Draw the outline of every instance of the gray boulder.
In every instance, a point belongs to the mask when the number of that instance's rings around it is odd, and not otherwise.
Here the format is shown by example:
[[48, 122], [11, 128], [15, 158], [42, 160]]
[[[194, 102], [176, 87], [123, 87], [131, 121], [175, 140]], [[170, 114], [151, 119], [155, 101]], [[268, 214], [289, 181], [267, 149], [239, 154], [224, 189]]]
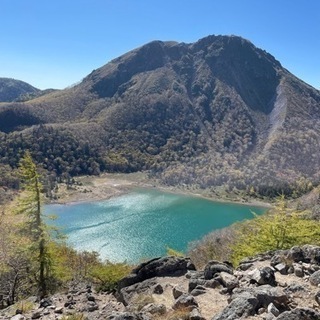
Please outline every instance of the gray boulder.
[[145, 305], [141, 310], [141, 312], [145, 313], [156, 314], [161, 314], [161, 315], [165, 314], [167, 310], [164, 304], [159, 304], [152, 303]]
[[281, 314], [277, 317], [277, 320], [319, 320], [320, 318], [320, 313], [310, 308], [297, 308], [295, 309], [290, 311], [286, 311]]
[[134, 295], [143, 293], [144, 294], [150, 294], [154, 292], [154, 288], [156, 287], [158, 283], [153, 279], [148, 279], [146, 280], [123, 288], [117, 291], [116, 295], [116, 298], [126, 306], [130, 304], [130, 302]]
[[151, 260], [147, 262], [141, 264], [133, 270], [131, 274], [121, 280], [118, 285], [118, 289], [121, 290], [121, 289], [154, 277], [175, 276], [180, 276], [186, 274], [190, 270], [195, 270], [195, 266], [191, 262], [189, 258], [169, 256], [170, 257], [156, 258]]
[[21, 314], [16, 314], [18, 315], [14, 315], [14, 316], [9, 319], [11, 320], [25, 320], [26, 318]]
[[222, 272], [227, 272], [225, 273], [233, 274], [233, 268], [229, 265], [228, 264], [213, 260], [214, 261], [209, 261], [204, 270], [204, 279], [209, 280], [213, 278], [215, 274]]
[[303, 249], [297, 246], [295, 246], [290, 249], [287, 254], [287, 259], [290, 260], [294, 262], [304, 261], [305, 258], [304, 251]]
[[183, 288], [179, 286], [175, 286], [177, 287], [174, 287], [172, 291], [174, 299], [176, 299], [181, 296], [181, 295], [185, 293]]
[[188, 288], [189, 292], [190, 292], [195, 289], [198, 285], [208, 288], [217, 288], [221, 286], [221, 283], [215, 279], [208, 280], [202, 279], [190, 279]]
[[320, 304], [320, 291], [318, 291], [315, 295], [315, 300], [318, 304], [319, 306]]
[[270, 314], [271, 314], [276, 317], [280, 314], [280, 312], [278, 308], [272, 303], [270, 303], [267, 308], [267, 312]]
[[123, 312], [121, 313], [114, 313], [106, 317], [106, 320], [150, 320], [150, 318], [144, 314], [142, 313], [137, 313]]
[[231, 303], [226, 307], [218, 314], [214, 317], [213, 316], [212, 320], [238, 320], [238, 319], [247, 317], [255, 314], [255, 310], [256, 310], [259, 303], [258, 299], [252, 295], [248, 293], [249, 294], [244, 294], [238, 297], [231, 301]]
[[220, 274], [220, 278], [223, 285], [225, 287], [229, 290], [231, 290], [238, 286], [239, 285], [239, 281], [238, 280], [235, 276], [225, 272], [221, 272]]
[[300, 249], [302, 249], [304, 258], [303, 261], [305, 262], [309, 262], [317, 264], [320, 264], [320, 248], [319, 246], [309, 245], [305, 245]]
[[310, 276], [309, 280], [312, 285], [317, 286], [320, 284], [320, 270], [315, 272]]
[[194, 308], [189, 314], [189, 320], [205, 320], [201, 315], [200, 311], [196, 308]]
[[184, 294], [182, 294], [175, 302], [173, 306], [173, 309], [188, 308], [191, 310], [192, 309], [196, 307], [198, 307], [198, 305], [194, 297], [190, 295]]
[[249, 275], [253, 281], [259, 285], [265, 285], [267, 284], [275, 287], [276, 283], [274, 272], [270, 267], [263, 267], [265, 268], [257, 269], [257, 268], [250, 272]]
[[272, 303], [278, 308], [288, 305], [289, 301], [289, 297], [286, 294], [282, 289], [277, 287], [273, 287], [269, 285], [261, 285], [263, 286], [248, 288], [249, 287], [243, 288], [235, 288], [231, 297], [231, 300], [244, 296], [248, 295], [248, 294], [257, 298], [259, 303], [258, 304], [258, 308], [263, 308], [267, 309], [268, 305]]
[[198, 285], [200, 286], [198, 286], [189, 293], [193, 296], [197, 296], [203, 294], [207, 293], [206, 292], [206, 289], [202, 286]]

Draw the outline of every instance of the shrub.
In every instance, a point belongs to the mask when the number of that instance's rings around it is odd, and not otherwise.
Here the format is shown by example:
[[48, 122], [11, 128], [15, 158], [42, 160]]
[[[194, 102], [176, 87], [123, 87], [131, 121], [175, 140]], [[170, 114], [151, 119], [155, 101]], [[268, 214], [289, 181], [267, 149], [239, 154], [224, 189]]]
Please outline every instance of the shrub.
[[243, 258], [252, 256], [263, 252], [284, 249], [288, 249], [293, 246], [307, 244], [320, 244], [320, 222], [309, 218], [307, 212], [288, 209], [286, 201], [282, 195], [279, 199], [273, 211], [260, 216], [256, 215], [254, 219], [245, 222], [238, 225], [236, 229], [236, 239], [232, 249], [232, 260], [237, 265]]
[[236, 225], [232, 225], [232, 226], [218, 230], [213, 231], [200, 240], [191, 243], [188, 249], [187, 255], [191, 258], [192, 262], [198, 267], [196, 268], [202, 268], [206, 265], [208, 261], [212, 260], [216, 260], [223, 261], [230, 260], [232, 252], [231, 247], [235, 240], [235, 231]]
[[131, 267], [124, 263], [117, 263], [113, 264], [113, 263], [108, 262], [103, 264], [94, 265], [89, 272], [89, 273], [93, 280], [98, 285], [97, 289], [100, 291], [105, 291], [110, 292], [115, 290], [119, 281], [130, 273]]

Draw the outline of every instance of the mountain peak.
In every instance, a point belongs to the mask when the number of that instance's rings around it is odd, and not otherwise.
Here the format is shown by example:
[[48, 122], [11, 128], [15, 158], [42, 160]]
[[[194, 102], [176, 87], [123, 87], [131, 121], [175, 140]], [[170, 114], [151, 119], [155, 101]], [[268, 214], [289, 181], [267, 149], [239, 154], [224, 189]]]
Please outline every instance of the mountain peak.
[[0, 79], [0, 102], [11, 102], [17, 100], [23, 99], [24, 97], [38, 93], [40, 90], [23, 81], [14, 79], [12, 78], [7, 78], [3, 77], [1, 78]]

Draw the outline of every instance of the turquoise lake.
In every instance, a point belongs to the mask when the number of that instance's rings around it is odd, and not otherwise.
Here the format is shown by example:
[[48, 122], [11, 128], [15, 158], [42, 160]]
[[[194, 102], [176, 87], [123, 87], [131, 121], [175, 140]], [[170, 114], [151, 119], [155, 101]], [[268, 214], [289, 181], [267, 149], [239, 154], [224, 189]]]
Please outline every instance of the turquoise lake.
[[225, 227], [237, 221], [252, 218], [252, 211], [260, 214], [264, 212], [265, 208], [215, 202], [201, 198], [162, 192], [156, 190], [140, 189], [118, 197], [107, 200], [63, 205], [55, 204], [45, 206], [45, 213], [57, 215], [54, 225], [62, 228], [62, 232], [66, 234], [70, 245], [79, 250], [90, 250], [97, 251], [102, 258], [114, 262], [126, 261], [130, 263], [135, 263], [145, 259], [165, 255], [167, 246], [180, 251], [185, 251], [191, 241], [198, 240], [211, 231]]

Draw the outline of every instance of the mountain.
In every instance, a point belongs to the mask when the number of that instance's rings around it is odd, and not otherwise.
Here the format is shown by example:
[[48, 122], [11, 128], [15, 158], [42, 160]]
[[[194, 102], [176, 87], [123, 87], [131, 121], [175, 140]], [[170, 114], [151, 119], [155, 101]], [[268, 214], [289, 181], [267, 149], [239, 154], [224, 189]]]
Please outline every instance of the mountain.
[[26, 97], [30, 95], [31, 96], [41, 91], [27, 83], [22, 81], [9, 78], [0, 78], [0, 102], [12, 102]]
[[[320, 159], [318, 151], [320, 146], [320, 92], [296, 77], [287, 70], [271, 55], [255, 46], [249, 41], [237, 36], [209, 36], [191, 44], [172, 42], [154, 41], [127, 53], [94, 71], [72, 88], [47, 94], [24, 103], [3, 106], [0, 110], [0, 129], [5, 132], [0, 140], [2, 153], [13, 166], [20, 156], [8, 149], [31, 148], [36, 158], [48, 169], [60, 173], [66, 171], [73, 175], [107, 170], [127, 172], [141, 170], [149, 170], [150, 174], [161, 179], [163, 183], [174, 185], [183, 184], [206, 188], [223, 186], [230, 190], [242, 189], [254, 191], [266, 195], [275, 195], [279, 193], [305, 192], [320, 181]], [[15, 114], [26, 113], [31, 124], [15, 125], [2, 130], [3, 119], [8, 109]], [[49, 137], [58, 136], [59, 146], [52, 142], [49, 149], [45, 142], [53, 139], [45, 139], [44, 146], [34, 147], [41, 136]], [[58, 157], [62, 159], [58, 165], [48, 159]], [[18, 134], [22, 143], [13, 142]]]

